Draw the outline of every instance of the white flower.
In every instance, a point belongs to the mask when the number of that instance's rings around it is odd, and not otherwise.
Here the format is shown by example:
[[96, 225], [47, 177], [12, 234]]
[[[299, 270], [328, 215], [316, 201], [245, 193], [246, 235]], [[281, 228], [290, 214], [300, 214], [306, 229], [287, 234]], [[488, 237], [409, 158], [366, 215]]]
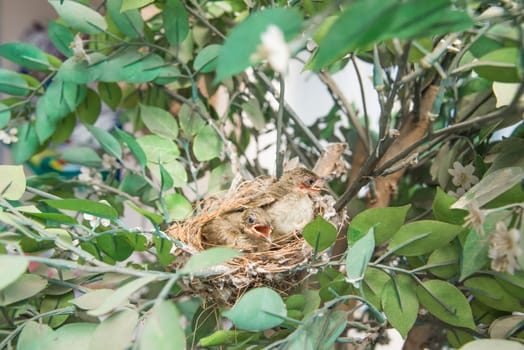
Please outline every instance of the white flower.
[[465, 218], [465, 222], [463, 227], [470, 227], [475, 229], [480, 235], [484, 235], [483, 225], [485, 217], [484, 212], [477, 206], [475, 202], [471, 202], [468, 206], [468, 214]]
[[458, 198], [462, 196], [465, 192], [464, 188], [460, 187], [458, 188], [457, 188], [456, 192], [451, 190], [447, 192], [450, 195], [456, 198]]
[[282, 74], [286, 72], [291, 55], [291, 51], [287, 44], [283, 33], [277, 25], [270, 25], [261, 35], [261, 44], [257, 46], [257, 50], [251, 57], [251, 61], [263, 60], [267, 59], [271, 67], [277, 72]]
[[495, 230], [491, 235], [490, 240], [490, 247], [488, 255], [492, 260], [491, 267], [494, 271], [503, 272], [514, 273], [515, 269], [519, 268], [517, 259], [522, 253], [522, 251], [518, 244], [520, 237], [520, 232], [515, 228], [508, 230], [506, 226], [503, 222], [497, 222]]
[[107, 154], [103, 154], [102, 157], [102, 167], [107, 170], [111, 170], [115, 169], [120, 168], [120, 165], [115, 157], [113, 157]]
[[[99, 226], [108, 227], [111, 223], [110, 219], [105, 218], [101, 218], [87, 213], [83, 213], [82, 215], [84, 220], [88, 221], [90, 225], [93, 229], [97, 228]], [[100, 200], [99, 202], [107, 205], [111, 205], [105, 200]]]
[[454, 161], [453, 168], [448, 170], [448, 173], [453, 176], [452, 183], [459, 188], [462, 188], [467, 191], [471, 188], [471, 186], [479, 182], [478, 176], [473, 175], [475, 169], [473, 165], [469, 164], [464, 167], [462, 164], [457, 161]]
[[84, 44], [80, 34], [77, 33], [74, 38], [70, 45], [72, 49], [75, 60], [80, 61], [84, 60], [88, 63], [90, 63], [90, 57], [89, 57], [84, 49]]
[[7, 132], [4, 130], [0, 130], [0, 142], [4, 143], [5, 144], [10, 144], [18, 142], [18, 136], [17, 138], [18, 129], [14, 128], [12, 128]]

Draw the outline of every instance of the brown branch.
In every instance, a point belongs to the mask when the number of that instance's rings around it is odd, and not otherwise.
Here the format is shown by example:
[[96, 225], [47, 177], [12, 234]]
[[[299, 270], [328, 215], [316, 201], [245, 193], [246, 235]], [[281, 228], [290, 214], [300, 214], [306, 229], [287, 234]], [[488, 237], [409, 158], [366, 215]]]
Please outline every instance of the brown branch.
[[[378, 162], [377, 167], [379, 167], [397, 154], [408, 148], [414, 143], [424, 138], [431, 124], [431, 111], [439, 90], [438, 86], [432, 85], [425, 91], [421, 101], [420, 111], [418, 112], [419, 118], [415, 117], [416, 113], [410, 113], [400, 129], [400, 134], [387, 150], [382, 158]], [[368, 207], [386, 207], [397, 191], [398, 182], [405, 173], [405, 167], [387, 176], [375, 178], [375, 189], [376, 193], [375, 198], [370, 199]]]

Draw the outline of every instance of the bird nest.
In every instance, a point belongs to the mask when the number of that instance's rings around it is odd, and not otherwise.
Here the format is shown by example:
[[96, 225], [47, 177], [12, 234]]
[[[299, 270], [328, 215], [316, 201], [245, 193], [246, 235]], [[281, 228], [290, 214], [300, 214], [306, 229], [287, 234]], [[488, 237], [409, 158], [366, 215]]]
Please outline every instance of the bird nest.
[[[314, 253], [314, 249], [306, 242], [300, 232], [294, 232], [282, 239], [273, 243], [270, 249], [263, 251], [247, 252], [219, 266], [214, 267], [196, 276], [188, 276], [180, 282], [183, 289], [193, 295], [197, 295], [209, 302], [227, 306], [233, 305], [244, 293], [253, 288], [264, 286], [272, 288], [284, 296], [289, 294], [301, 281], [308, 277]], [[177, 257], [172, 268], [181, 268], [190, 257], [208, 248], [201, 231], [204, 225], [223, 214], [241, 208], [245, 204], [250, 202], [274, 180], [268, 177], [264, 177], [244, 182], [220, 197], [213, 197], [201, 202], [201, 209], [185, 221], [175, 223], [165, 232], [178, 241], [174, 253]], [[315, 215], [321, 215], [326, 219], [338, 226], [340, 220], [334, 209], [334, 198], [328, 195], [319, 197], [313, 199]], [[326, 255], [315, 256], [316, 261], [320, 259], [328, 259]]]

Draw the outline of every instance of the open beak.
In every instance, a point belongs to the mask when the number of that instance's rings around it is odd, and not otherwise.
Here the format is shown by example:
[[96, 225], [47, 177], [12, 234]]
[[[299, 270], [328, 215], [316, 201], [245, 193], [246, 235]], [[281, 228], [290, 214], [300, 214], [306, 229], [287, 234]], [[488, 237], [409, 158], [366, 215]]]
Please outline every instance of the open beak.
[[326, 181], [324, 178], [320, 178], [315, 182], [311, 188], [312, 191], [320, 192], [321, 191], [326, 190]]
[[263, 237], [270, 242], [271, 242], [271, 235], [272, 229], [270, 225], [266, 224], [258, 224], [260, 225], [255, 225], [253, 228], [256, 234], [257, 234]]

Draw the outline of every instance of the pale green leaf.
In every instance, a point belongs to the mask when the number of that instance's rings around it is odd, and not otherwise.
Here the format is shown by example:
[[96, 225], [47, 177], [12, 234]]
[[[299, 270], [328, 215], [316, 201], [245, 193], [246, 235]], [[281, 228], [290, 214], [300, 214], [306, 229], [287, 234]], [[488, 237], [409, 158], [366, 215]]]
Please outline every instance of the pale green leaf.
[[24, 323], [24, 326], [18, 338], [17, 345], [17, 349], [22, 350], [43, 350], [42, 340], [53, 335], [54, 333], [52, 329], [46, 324], [40, 322], [32, 321], [28, 321]]
[[69, 302], [80, 308], [86, 310], [91, 310], [99, 308], [104, 302], [110, 296], [116, 292], [110, 289], [98, 289], [96, 290], [90, 291], [84, 294], [79, 297], [72, 300]]
[[240, 255], [240, 252], [227, 247], [212, 247], [214, 248], [207, 249], [197, 254], [192, 256], [180, 271], [181, 273], [186, 274], [192, 274], [204, 271], [208, 269], [226, 262]]
[[479, 339], [468, 343], [460, 348], [459, 350], [491, 350], [495, 349], [514, 350], [524, 350], [524, 345], [516, 341], [507, 340], [503, 339]]
[[401, 335], [405, 340], [409, 331], [414, 325], [418, 315], [419, 305], [416, 293], [416, 286], [412, 278], [406, 275], [399, 275], [388, 281], [385, 286], [381, 297], [382, 307], [389, 322]]
[[162, 13], [165, 32], [166, 37], [170, 45], [174, 47], [178, 47], [182, 43], [189, 33], [189, 17], [187, 11], [182, 3], [178, 0], [167, 0], [164, 9]]
[[6, 69], [0, 68], [0, 92], [12, 95], [21, 96], [27, 95], [30, 92], [28, 83], [17, 73]]
[[88, 313], [94, 316], [100, 316], [105, 315], [111, 313], [115, 309], [124, 305], [129, 302], [129, 297], [134, 293], [148, 284], [156, 280], [157, 276], [144, 276], [127, 283], [121, 287], [116, 290], [113, 294], [109, 295], [99, 307], [95, 309], [89, 311]]
[[468, 234], [465, 241], [462, 253], [462, 257], [460, 267], [460, 281], [461, 281], [480, 270], [489, 262], [488, 254], [489, 246], [489, 241], [475, 230], [471, 229]]
[[26, 179], [23, 167], [22, 165], [0, 165], [0, 172], [3, 176], [0, 176], [0, 196], [8, 200], [19, 200], [25, 192], [26, 186]]
[[89, 345], [89, 350], [124, 350], [128, 348], [135, 337], [135, 331], [138, 321], [138, 312], [130, 309], [123, 309], [114, 313], [97, 326], [92, 335]]
[[58, 209], [62, 209], [82, 212], [101, 217], [112, 219], [116, 219], [118, 216], [118, 212], [114, 208], [109, 205], [95, 201], [90, 200], [71, 198], [67, 198], [69, 199], [44, 200], [44, 202], [54, 208]]
[[346, 272], [350, 283], [359, 288], [369, 262], [373, 254], [374, 248], [375, 247], [374, 230], [372, 226], [365, 236], [356, 241], [348, 250], [346, 261]]
[[512, 312], [522, 311], [522, 308], [518, 299], [513, 296], [503, 289], [501, 285], [492, 277], [473, 277], [464, 281], [464, 287], [479, 301], [488, 306], [497, 310]]
[[185, 335], [180, 323], [180, 314], [172, 301], [164, 300], [152, 309], [146, 319], [142, 333], [140, 337], [138, 350], [145, 350], [154, 349], [157, 350], [186, 349], [186, 344]]
[[98, 154], [92, 148], [86, 147], [73, 147], [69, 148], [66, 148], [62, 154], [61, 153], [60, 159], [72, 164], [77, 164], [89, 167], [97, 168], [102, 165], [102, 160]]
[[207, 125], [199, 131], [195, 137], [193, 145], [193, 152], [195, 156], [198, 161], [207, 161], [219, 156], [221, 153], [224, 146], [223, 142], [220, 137], [211, 125]]
[[305, 239], [317, 252], [321, 252], [328, 248], [335, 242], [338, 233], [335, 226], [324, 219], [319, 215], [312, 221], [305, 226], [303, 230], [303, 235]]
[[411, 205], [406, 205], [401, 207], [371, 208], [363, 211], [355, 216], [350, 223], [347, 236], [350, 244], [356, 241], [366, 234], [372, 227], [374, 228], [376, 245], [379, 245], [388, 240], [401, 227], [405, 220], [406, 215]]
[[441, 280], [428, 280], [417, 287], [417, 295], [420, 302], [429, 312], [441, 320], [453, 326], [464, 327], [475, 330], [476, 328], [469, 302], [456, 286]]
[[0, 276], [3, 276], [0, 280], [0, 290], [4, 289], [12, 283], [16, 281], [26, 270], [29, 265], [29, 261], [25, 257], [21, 256], [5, 255], [0, 255]]
[[237, 328], [252, 331], [260, 331], [277, 326], [284, 321], [282, 317], [285, 317], [287, 313], [285, 305], [281, 297], [276, 292], [269, 288], [263, 287], [250, 290], [237, 301], [233, 308], [222, 313], [222, 314], [233, 322]]
[[120, 143], [116, 139], [116, 138], [107, 131], [98, 127], [92, 125], [86, 124], [85, 126], [100, 144], [104, 149], [107, 152], [112, 156], [120, 160], [122, 156], [122, 151]]
[[149, 130], [153, 133], [157, 135], [165, 137], [169, 139], [176, 139], [178, 135], [178, 126], [175, 119], [173, 115], [167, 111], [158, 107], [140, 104], [140, 108], [141, 118], [144, 123]]
[[207, 73], [211, 72], [215, 70], [217, 65], [217, 59], [219, 52], [222, 46], [217, 44], [212, 44], [205, 47], [199, 52], [194, 61], [193, 66], [194, 70], [201, 73]]
[[68, 28], [57, 21], [48, 21], [48, 34], [49, 38], [58, 51], [67, 57], [73, 56], [73, 51], [70, 46], [74, 39], [74, 34]]
[[81, 32], [89, 34], [95, 34], [107, 29], [107, 25], [103, 16], [91, 8], [73, 0], [48, 0], [62, 20], [63, 20], [71, 27], [80, 31]]
[[122, 6], [120, 10], [122, 12], [124, 12], [133, 9], [138, 9], [148, 5], [149, 4], [154, 2], [154, 0], [123, 0], [122, 2]]
[[66, 324], [59, 328], [55, 331], [46, 335], [45, 338], [39, 338], [43, 345], [42, 350], [69, 350], [73, 349], [78, 350], [90, 350], [89, 345], [96, 328], [98, 324], [92, 323], [81, 322]]
[[136, 9], [132, 9], [121, 11], [121, 9], [124, 3], [124, 0], [107, 0], [107, 10], [108, 14], [117, 27], [121, 33], [125, 34], [128, 38], [138, 38], [142, 36], [144, 32], [144, 23], [141, 16], [139, 11]]
[[180, 152], [173, 140], [170, 140], [160, 136], [154, 135], [146, 135], [137, 139], [137, 141], [140, 146], [145, 153], [148, 161], [154, 163], [167, 163], [171, 162], [177, 158], [180, 154]]
[[174, 194], [170, 194], [163, 196], [168, 210], [169, 217], [171, 221], [175, 220], [177, 221], [186, 219], [192, 212], [193, 208], [190, 202], [181, 194], [176, 193]]
[[37, 275], [33, 274], [24, 274], [17, 279], [17, 280], [0, 291], [0, 306], [6, 306], [31, 297], [35, 295], [44, 289], [47, 285], [47, 280]]

